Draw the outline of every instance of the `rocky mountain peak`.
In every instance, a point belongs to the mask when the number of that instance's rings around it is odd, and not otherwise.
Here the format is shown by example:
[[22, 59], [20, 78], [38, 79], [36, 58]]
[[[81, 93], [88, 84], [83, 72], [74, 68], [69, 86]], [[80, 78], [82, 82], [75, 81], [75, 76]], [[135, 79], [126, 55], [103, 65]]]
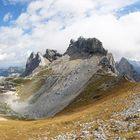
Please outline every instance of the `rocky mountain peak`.
[[126, 58], [122, 57], [118, 64], [116, 64], [116, 68], [117, 68], [120, 74], [122, 74], [127, 71], [127, 72], [131, 70], [132, 72], [133, 68], [133, 67]]
[[120, 61], [120, 63], [124, 63], [125, 64], [130, 62], [126, 59], [127, 58], [122, 57]]
[[49, 59], [48, 61], [47, 59], [43, 57], [43, 56], [39, 51], [36, 55], [33, 51], [27, 60], [25, 72], [21, 75], [23, 76], [27, 76], [31, 74], [38, 66], [44, 66], [49, 63]]
[[102, 44], [102, 42], [95, 38], [88, 38], [88, 39], [81, 37], [79, 37], [77, 41], [75, 41], [72, 39], [71, 38], [70, 44], [65, 54], [67, 54], [71, 56], [76, 55], [87, 55], [100, 54], [105, 55], [107, 54], [107, 50], [105, 50]]
[[62, 55], [55, 50], [47, 49], [45, 54], [44, 57], [46, 58], [51, 62], [57, 59], [62, 56]]
[[39, 51], [36, 55], [35, 60], [38, 61], [38, 62], [40, 66], [44, 66], [45, 64], [45, 60], [43, 56]]
[[127, 78], [132, 80], [138, 82], [140, 81], [140, 74], [136, 71], [134, 66], [128, 61], [130, 60], [127, 60], [127, 59], [123, 57], [123, 59], [122, 57], [120, 61], [117, 65], [116, 63], [116, 68], [121, 76], [123, 76], [127, 77]]
[[29, 57], [29, 59], [34, 59], [36, 55], [34, 52], [32, 52]]

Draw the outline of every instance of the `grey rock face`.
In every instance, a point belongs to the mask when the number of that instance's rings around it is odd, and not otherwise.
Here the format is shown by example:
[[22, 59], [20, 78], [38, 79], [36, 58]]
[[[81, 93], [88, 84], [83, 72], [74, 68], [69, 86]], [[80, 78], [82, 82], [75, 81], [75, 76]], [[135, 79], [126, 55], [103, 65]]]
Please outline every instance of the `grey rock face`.
[[53, 50], [47, 49], [46, 52], [47, 53], [43, 56], [46, 58], [51, 62], [57, 59], [62, 56], [62, 55], [55, 50]]
[[50, 62], [45, 58], [43, 57], [41, 53], [38, 52], [37, 54], [33, 53], [32, 52], [28, 59], [26, 65], [26, 69], [24, 73], [23, 72], [22, 76], [27, 76], [31, 74], [38, 66], [44, 66], [48, 63]]
[[81, 55], [86, 56], [84, 55], [88, 56], [91, 55], [99, 53], [98, 54], [106, 55], [107, 54], [107, 50], [104, 49], [102, 43], [102, 42], [95, 38], [90, 38], [86, 39], [82, 37], [79, 37], [77, 41], [71, 40], [70, 43], [69, 47], [66, 52], [65, 54], [68, 54], [70, 56]]
[[45, 83], [38, 92], [34, 94], [30, 101], [29, 105], [24, 108], [19, 110], [15, 110], [15, 112], [19, 112], [18, 113], [29, 117], [30, 118], [36, 118], [34, 119], [40, 118], [53, 116], [57, 113], [62, 110], [74, 100], [82, 91], [85, 87], [90, 78], [100, 69], [99, 63], [102, 58], [102, 57], [95, 56], [91, 57], [88, 59], [83, 59], [71, 60], [68, 58], [70, 57], [65, 55], [61, 58], [57, 60], [52, 62], [49, 66], [52, 70], [54, 72], [52, 73], [46, 77]]
[[134, 67], [127, 59], [123, 58], [122, 58], [118, 64], [116, 64], [116, 67], [118, 71], [121, 76], [125, 76], [129, 79], [137, 82], [140, 82], [140, 74], [136, 71]]
[[108, 71], [112, 71], [112, 72], [117, 74], [116, 66], [115, 65], [115, 61], [112, 54], [110, 53], [111, 54], [107, 54], [107, 56], [103, 57], [99, 64], [100, 66], [101, 64], [102, 68], [106, 69]]

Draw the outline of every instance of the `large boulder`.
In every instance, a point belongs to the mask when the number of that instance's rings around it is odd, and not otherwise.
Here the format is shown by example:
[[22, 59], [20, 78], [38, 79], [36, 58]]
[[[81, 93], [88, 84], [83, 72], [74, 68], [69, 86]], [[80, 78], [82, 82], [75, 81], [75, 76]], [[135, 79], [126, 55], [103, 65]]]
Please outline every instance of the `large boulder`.
[[104, 49], [102, 43], [102, 42], [95, 38], [90, 38], [86, 39], [82, 37], [79, 37], [77, 41], [72, 40], [71, 39], [70, 44], [65, 54], [68, 54], [70, 56], [87, 56], [97, 54], [105, 55], [107, 54], [107, 50]]
[[46, 58], [51, 62], [57, 59], [62, 56], [62, 55], [55, 50], [53, 50], [47, 49], [45, 54], [44, 57]]

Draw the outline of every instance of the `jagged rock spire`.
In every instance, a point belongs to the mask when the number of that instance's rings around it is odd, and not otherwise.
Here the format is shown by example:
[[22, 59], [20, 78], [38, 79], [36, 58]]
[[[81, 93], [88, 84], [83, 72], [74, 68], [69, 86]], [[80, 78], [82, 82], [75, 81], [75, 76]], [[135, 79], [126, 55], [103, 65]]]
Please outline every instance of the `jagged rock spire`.
[[24, 76], [24, 77], [29, 75], [32, 74], [33, 71], [39, 66], [44, 66], [49, 63], [49, 59], [48, 61], [47, 59], [43, 57], [43, 56], [39, 51], [36, 55], [34, 52], [32, 52], [27, 61], [26, 66], [25, 72], [20, 76]]
[[44, 57], [45, 57], [51, 62], [57, 59], [62, 56], [62, 55], [55, 50], [47, 49], [45, 54]]
[[108, 54], [107, 53], [107, 50], [104, 49], [102, 43], [102, 42], [95, 38], [90, 38], [86, 39], [82, 37], [79, 37], [77, 41], [74, 41], [73, 38], [70, 42], [70, 44], [65, 54], [67, 54], [71, 56], [78, 54], [79, 56], [79, 54], [84, 55], [90, 55], [98, 53], [104, 55]]

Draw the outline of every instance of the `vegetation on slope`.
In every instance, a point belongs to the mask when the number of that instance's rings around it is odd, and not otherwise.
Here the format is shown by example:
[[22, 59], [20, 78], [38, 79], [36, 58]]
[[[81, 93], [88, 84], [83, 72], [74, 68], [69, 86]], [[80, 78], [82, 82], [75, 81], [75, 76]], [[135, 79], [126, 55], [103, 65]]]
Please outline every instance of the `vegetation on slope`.
[[17, 86], [16, 91], [18, 95], [22, 101], [27, 99], [38, 91], [42, 86], [43, 84], [44, 86], [45, 80], [47, 75], [50, 74], [51, 70], [45, 68], [41, 68], [43, 69], [39, 70], [39, 72], [35, 72], [37, 73], [32, 77], [31, 78], [29, 77], [25, 78], [19, 77], [21, 78], [16, 78], [12, 79], [12, 82], [16, 84]]

